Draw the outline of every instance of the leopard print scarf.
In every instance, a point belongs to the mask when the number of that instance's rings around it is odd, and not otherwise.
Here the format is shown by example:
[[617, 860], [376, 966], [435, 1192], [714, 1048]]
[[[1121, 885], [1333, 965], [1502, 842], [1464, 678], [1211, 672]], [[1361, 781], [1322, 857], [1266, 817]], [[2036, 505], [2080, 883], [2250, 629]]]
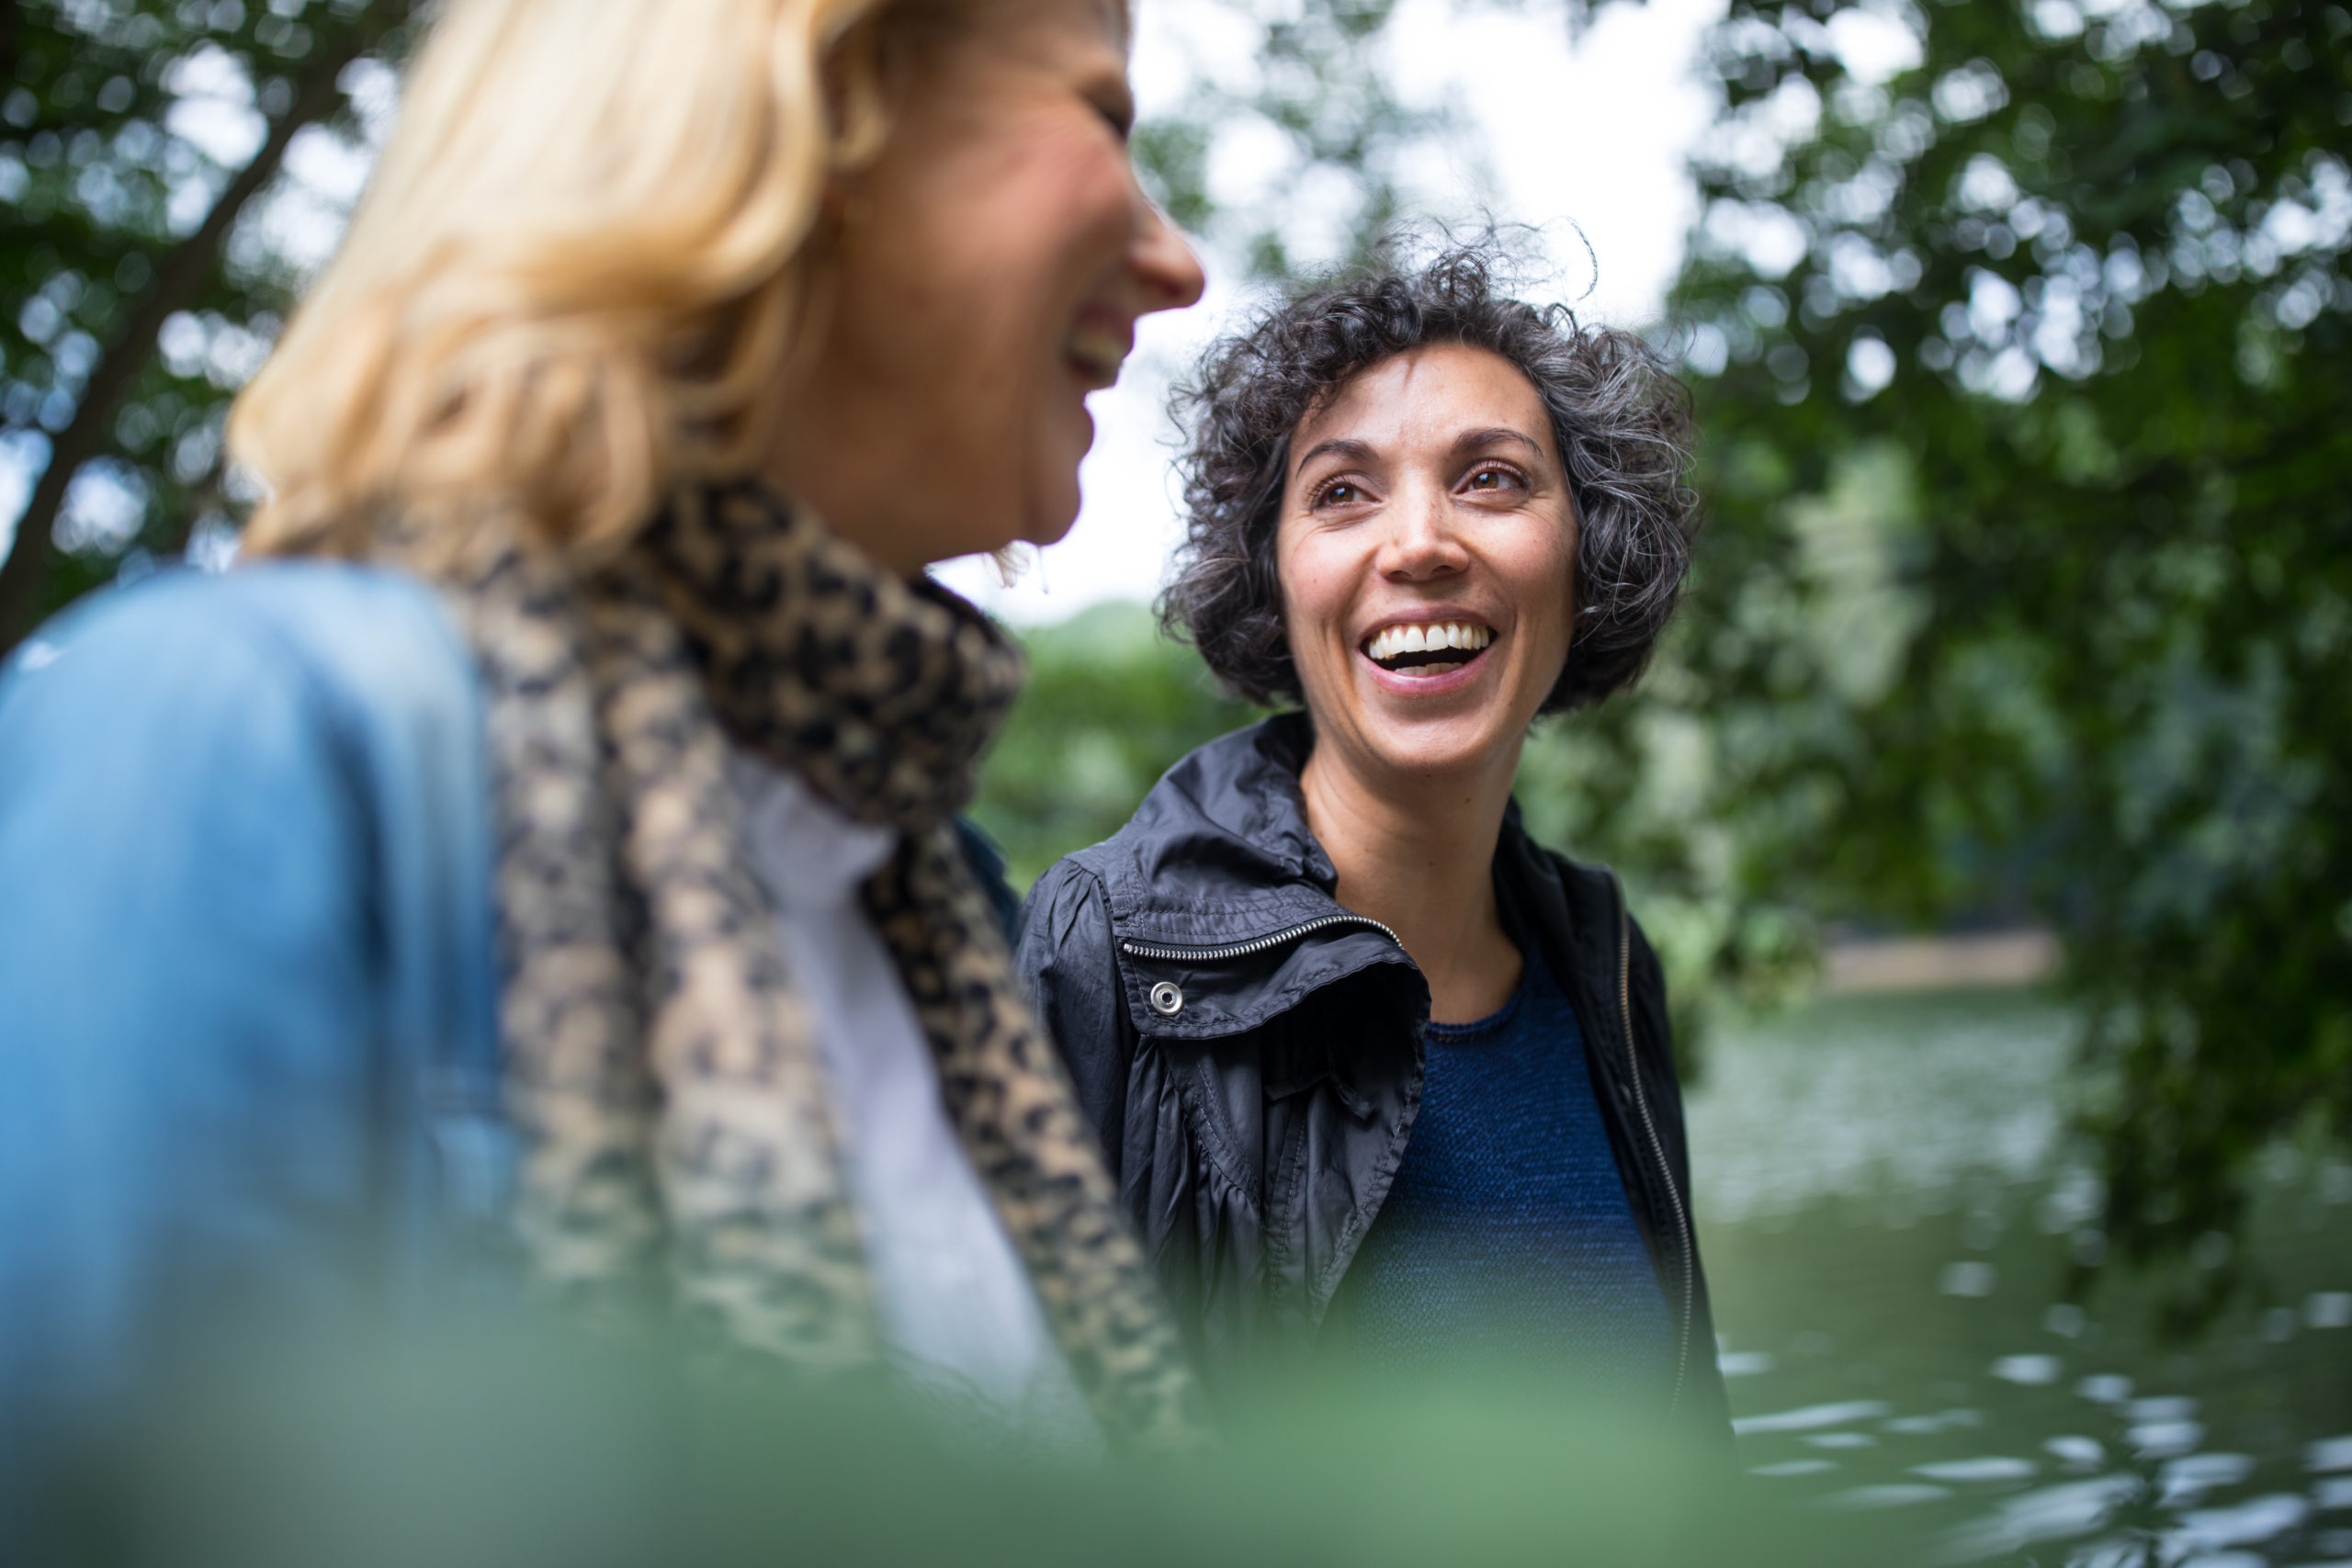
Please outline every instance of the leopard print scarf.
[[1195, 1440], [1198, 1393], [1063, 1071], [1020, 991], [1000, 927], [959, 847], [951, 818], [971, 796], [977, 755], [1019, 686], [1020, 657], [973, 609], [940, 589], [899, 581], [755, 484], [684, 493], [617, 560], [588, 572], [490, 531], [470, 565], [440, 571], [483, 671], [501, 833], [496, 880], [506, 973], [501, 1008], [512, 1105], [526, 1144], [517, 1223], [541, 1272], [601, 1309], [634, 1311], [632, 1285], [652, 1277], [734, 1341], [818, 1368], [861, 1363], [875, 1355], [875, 1326], [855, 1219], [842, 1185], [817, 1054], [762, 890], [748, 868], [723, 765], [728, 737], [795, 771], [840, 810], [900, 832], [899, 849], [865, 894], [933, 1050], [950, 1120], [1027, 1268], [1057, 1342], [1114, 1439], [1179, 1449]]

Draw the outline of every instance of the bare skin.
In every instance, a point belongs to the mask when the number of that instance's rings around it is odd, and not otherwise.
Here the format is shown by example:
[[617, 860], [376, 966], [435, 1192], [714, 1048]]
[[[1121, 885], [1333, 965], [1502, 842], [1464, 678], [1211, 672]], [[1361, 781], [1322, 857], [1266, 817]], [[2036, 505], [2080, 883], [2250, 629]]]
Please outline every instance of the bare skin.
[[1310, 826], [1339, 873], [1336, 897], [1343, 908], [1376, 919], [1394, 930], [1430, 986], [1432, 1020], [1442, 1022], [1472, 1022], [1502, 1009], [1520, 983], [1523, 961], [1501, 927], [1490, 871], [1496, 835], [1482, 829], [1490, 815], [1498, 829], [1510, 779], [1506, 773], [1498, 791], [1483, 781], [1425, 792], [1411, 800], [1376, 796], [1343, 768], [1317, 767], [1312, 758], [1302, 777]]
[[[1275, 543], [1289, 640], [1317, 739], [1301, 782], [1310, 827], [1337, 869], [1339, 902], [1395, 930], [1429, 982], [1437, 1021], [1468, 1022], [1500, 1010], [1519, 984], [1522, 959], [1502, 929], [1490, 869], [1527, 728], [1566, 666], [1571, 630], [1577, 530], [1574, 508], [1549, 422], [1532, 385], [1510, 363], [1485, 350], [1438, 344], [1373, 366], [1299, 424]], [[1439, 647], [1395, 652], [1395, 637], [1450, 627]]]
[[1194, 303], [1204, 281], [1193, 252], [1138, 188], [1125, 137], [1134, 113], [1126, 73], [1126, 7], [1105, 0], [1010, 0], [910, 60], [892, 94], [892, 129], [871, 166], [835, 177], [828, 198], [836, 231], [817, 291], [830, 301], [811, 359], [787, 402], [766, 476], [884, 565], [910, 576], [940, 558], [1061, 537], [1078, 514], [1078, 467], [1094, 434], [1085, 398], [1114, 382], [1140, 315]]

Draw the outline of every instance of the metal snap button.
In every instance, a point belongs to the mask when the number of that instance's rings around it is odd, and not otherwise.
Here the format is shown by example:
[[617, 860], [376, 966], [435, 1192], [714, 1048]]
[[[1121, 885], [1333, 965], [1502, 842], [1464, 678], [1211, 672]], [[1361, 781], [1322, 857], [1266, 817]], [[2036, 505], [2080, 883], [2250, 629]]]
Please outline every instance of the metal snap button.
[[1184, 1004], [1182, 990], [1173, 983], [1163, 981], [1154, 985], [1149, 993], [1149, 1001], [1154, 1010], [1164, 1016], [1175, 1016]]

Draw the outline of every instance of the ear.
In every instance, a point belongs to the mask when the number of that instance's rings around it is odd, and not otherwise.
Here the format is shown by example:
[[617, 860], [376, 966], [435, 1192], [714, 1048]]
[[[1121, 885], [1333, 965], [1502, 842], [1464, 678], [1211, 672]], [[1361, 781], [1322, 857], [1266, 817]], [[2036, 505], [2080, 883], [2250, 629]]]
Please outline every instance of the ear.
[[889, 36], [899, 30], [888, 25], [890, 6], [859, 19], [826, 51], [820, 68], [830, 134], [829, 164], [837, 176], [867, 167], [878, 154], [889, 132], [898, 96], [891, 58], [904, 51], [888, 47]]

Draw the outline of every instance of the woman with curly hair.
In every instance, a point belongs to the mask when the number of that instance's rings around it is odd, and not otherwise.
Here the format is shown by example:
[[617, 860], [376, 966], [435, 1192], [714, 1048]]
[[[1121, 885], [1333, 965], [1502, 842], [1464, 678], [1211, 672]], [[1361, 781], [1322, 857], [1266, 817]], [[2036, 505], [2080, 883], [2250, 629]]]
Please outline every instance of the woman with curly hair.
[[1190, 400], [1189, 540], [1163, 613], [1231, 689], [1290, 711], [1202, 747], [1172, 768], [1117, 836], [1057, 863], [1032, 892], [1020, 960], [1101, 1134], [1131, 1214], [1212, 1371], [1282, 1343], [1313, 1338], [1382, 1370], [1530, 1369], [1603, 1382], [1724, 1427], [1660, 969], [1612, 874], [1540, 847], [1521, 829], [1510, 795], [1524, 734], [1538, 716], [1600, 700], [1635, 679], [1678, 599], [1692, 520], [1685, 397], [1639, 340], [1501, 296], [1485, 249], [1305, 291], [1211, 351]]
[[1022, 672], [1017, 652], [978, 613], [924, 579], [926, 563], [1066, 531], [1092, 426], [1084, 400], [1115, 379], [1139, 315], [1192, 303], [1203, 283], [1191, 251], [1140, 192], [1129, 157], [1128, 12], [1112, 0], [452, 0], [435, 7], [393, 131], [347, 239], [233, 412], [231, 446], [271, 487], [227, 575], [175, 574], [93, 600], [36, 635], [0, 687], [0, 1421], [137, 1386], [170, 1326], [340, 1315], [451, 1274], [482, 1238], [511, 1237], [526, 1278], [599, 1321], [676, 1315], [760, 1356], [824, 1369], [887, 1364], [978, 1416], [1076, 1440], [1187, 1441], [1192, 1379], [1066, 1078], [1013, 976], [1007, 931], [954, 819]]

